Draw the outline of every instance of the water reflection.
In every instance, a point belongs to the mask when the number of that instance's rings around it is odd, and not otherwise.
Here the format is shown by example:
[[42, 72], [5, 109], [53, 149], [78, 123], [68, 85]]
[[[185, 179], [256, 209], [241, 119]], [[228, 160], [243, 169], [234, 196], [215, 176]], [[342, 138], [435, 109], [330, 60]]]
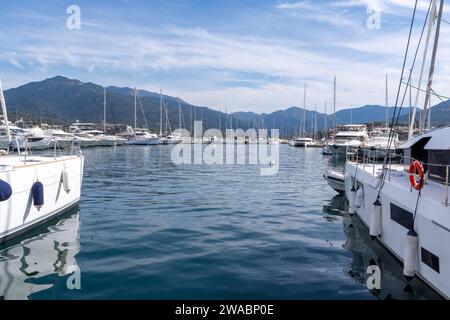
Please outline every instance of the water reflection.
[[6, 243], [0, 247], [0, 297], [7, 300], [16, 299], [29, 299], [31, 295], [51, 288], [56, 284], [53, 277], [57, 277], [57, 281], [62, 281], [66, 282], [66, 278], [78, 270], [76, 258], [80, 248], [79, 241], [80, 217], [78, 209], [66, 214], [58, 220], [54, 221], [16, 239]]
[[344, 272], [356, 283], [360, 284], [363, 290], [367, 290], [366, 283], [369, 276], [367, 269], [371, 264], [376, 264], [380, 267], [381, 273], [381, 290], [376, 290], [370, 291], [377, 299], [397, 299], [406, 300], [429, 299], [441, 299], [441, 297], [428, 286], [416, 277], [409, 285], [404, 278], [402, 270], [402, 264], [384, 247], [377, 240], [372, 240], [368, 233], [368, 229], [362, 223], [357, 216], [350, 217], [347, 213], [347, 203], [342, 195], [337, 195], [329, 201], [323, 206], [323, 210], [326, 214], [325, 219], [332, 221], [337, 221], [338, 217], [342, 217], [344, 232], [346, 234], [347, 240], [343, 247], [352, 253], [352, 262], [345, 268]]

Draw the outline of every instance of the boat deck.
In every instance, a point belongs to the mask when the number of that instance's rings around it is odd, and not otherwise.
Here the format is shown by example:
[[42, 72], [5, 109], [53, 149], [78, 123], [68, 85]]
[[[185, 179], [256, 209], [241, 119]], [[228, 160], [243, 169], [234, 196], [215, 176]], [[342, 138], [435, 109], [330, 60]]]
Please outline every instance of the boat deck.
[[[430, 180], [426, 179], [424, 188], [422, 190], [422, 197], [426, 198], [442, 206], [446, 206], [446, 192], [447, 194], [447, 199], [450, 199], [450, 194], [448, 189], [445, 184]], [[409, 179], [409, 172], [405, 170], [405, 166], [401, 164], [392, 164], [389, 169], [386, 178], [386, 180], [400, 188], [409, 191], [413, 191]], [[378, 179], [382, 172], [383, 164], [375, 164], [375, 168], [373, 164], [366, 164], [363, 166], [362, 164], [358, 164], [358, 169], [359, 173], [362, 170], [370, 175], [372, 175]]]
[[58, 162], [65, 161], [78, 157], [73, 155], [71, 156], [56, 156], [58, 157], [50, 156], [28, 156], [20, 155], [14, 154], [16, 155], [10, 155], [0, 156], [0, 172], [9, 171], [19, 167], [25, 167]]

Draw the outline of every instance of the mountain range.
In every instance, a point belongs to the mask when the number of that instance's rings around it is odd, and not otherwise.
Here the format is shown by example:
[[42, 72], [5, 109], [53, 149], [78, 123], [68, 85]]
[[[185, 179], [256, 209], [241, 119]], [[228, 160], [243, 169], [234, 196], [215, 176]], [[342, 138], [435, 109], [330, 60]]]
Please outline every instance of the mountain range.
[[[84, 122], [103, 123], [104, 87], [90, 82], [86, 83], [61, 76], [57, 76], [52, 78], [37, 82], [33, 82], [5, 91], [5, 95], [9, 116], [12, 121], [22, 118], [31, 122], [43, 122], [66, 125], [76, 121]], [[268, 114], [259, 114], [251, 112], [237, 112], [230, 114], [226, 114], [207, 107], [194, 106], [179, 98], [163, 95], [163, 99], [165, 107], [163, 114], [163, 131], [178, 128], [181, 117], [182, 127], [189, 130], [194, 120], [203, 120], [204, 128], [241, 128], [245, 130], [249, 128], [278, 128], [284, 138], [298, 134], [304, 109], [294, 106]], [[385, 122], [386, 108], [378, 105], [367, 105], [361, 107], [341, 110], [334, 114], [328, 115], [313, 111], [308, 106], [306, 112], [306, 131], [311, 133], [315, 117], [318, 131], [331, 127], [335, 117], [338, 124]], [[106, 88], [107, 108], [107, 122], [118, 126], [129, 125], [134, 125], [135, 111], [135, 90], [127, 87], [123, 88], [111, 86]], [[160, 127], [160, 94], [143, 90], [137, 90], [137, 114], [136, 118], [138, 127], [146, 127], [159, 133]], [[432, 108], [431, 114], [432, 124], [436, 126], [446, 125], [450, 123], [450, 101], [440, 103]], [[409, 108], [402, 108], [400, 121], [407, 124]], [[392, 117], [394, 108], [389, 107], [389, 118]]]

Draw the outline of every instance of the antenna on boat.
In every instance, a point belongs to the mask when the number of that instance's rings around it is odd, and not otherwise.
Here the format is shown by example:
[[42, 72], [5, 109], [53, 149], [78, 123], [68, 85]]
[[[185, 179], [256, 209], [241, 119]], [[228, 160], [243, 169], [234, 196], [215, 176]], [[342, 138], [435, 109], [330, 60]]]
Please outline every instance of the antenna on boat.
[[435, 67], [438, 46], [439, 40], [442, 17], [444, 4], [444, 0], [440, 0], [440, 5], [439, 12], [437, 18], [437, 22], [434, 42], [430, 68], [427, 87], [423, 113], [422, 114], [419, 131], [421, 135], [425, 126], [425, 123], [427, 119], [430, 99], [430, 93], [432, 85]]
[[305, 136], [306, 128], [306, 88], [307, 85], [305, 80], [304, 89], [304, 93], [303, 110], [303, 121], [301, 137], [303, 137]]
[[5, 124], [6, 135], [9, 142], [10, 143], [12, 142], [9, 125], [7, 113], [5, 100], [3, 90], [2, 83], [0, 79], [0, 100], [2, 109], [3, 117]]

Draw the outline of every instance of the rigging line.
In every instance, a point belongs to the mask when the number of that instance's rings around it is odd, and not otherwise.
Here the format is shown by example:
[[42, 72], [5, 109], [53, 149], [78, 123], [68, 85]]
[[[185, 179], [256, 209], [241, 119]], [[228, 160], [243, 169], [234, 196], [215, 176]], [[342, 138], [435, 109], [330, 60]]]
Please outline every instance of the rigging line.
[[[418, 0], [415, 0], [415, 3], [409, 31], [407, 44], [403, 61], [402, 70], [399, 83], [395, 102], [394, 111], [390, 126], [390, 131], [388, 141], [388, 149], [392, 144], [392, 142], [395, 135], [395, 130], [394, 128], [395, 124], [395, 120], [398, 124], [399, 115], [396, 120], [396, 114], [398, 107], [399, 99], [402, 86], [402, 80], [404, 77], [406, 64], [408, 59], [409, 52], [414, 24], [417, 10]], [[381, 183], [380, 187], [378, 191], [378, 197], [380, 196], [382, 188], [383, 188], [385, 180], [387, 173], [387, 160], [388, 156], [386, 156], [384, 160], [382, 171], [380, 178], [381, 179]], [[401, 112], [401, 106], [400, 109]]]
[[[442, 98], [445, 99], [450, 100], [450, 97], [445, 96], [437, 93], [432, 89], [430, 87], [430, 93], [434, 96], [438, 98]], [[424, 89], [420, 89], [416, 86], [411, 84], [409, 84], [403, 80], [402, 79], [403, 84], [404, 84], [416, 90], [420, 90], [418, 91], [425, 93], [428, 91]]]
[[144, 112], [140, 97], [139, 96], [138, 94], [137, 96], [141, 111], [142, 112], [146, 127], [146, 129], [149, 129], [147, 120], [145, 114], [145, 112]]

